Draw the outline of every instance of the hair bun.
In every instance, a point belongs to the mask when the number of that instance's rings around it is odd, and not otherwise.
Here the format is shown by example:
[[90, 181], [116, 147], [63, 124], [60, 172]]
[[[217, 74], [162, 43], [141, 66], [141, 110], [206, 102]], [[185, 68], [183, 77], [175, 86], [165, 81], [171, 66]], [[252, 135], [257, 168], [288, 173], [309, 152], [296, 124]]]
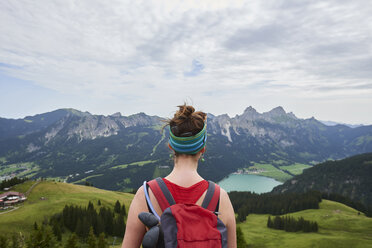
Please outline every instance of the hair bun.
[[179, 106], [178, 105], [179, 110], [175, 113], [173, 118], [167, 121], [167, 122], [171, 129], [172, 133], [176, 136], [182, 137], [186, 137], [191, 136], [196, 134], [202, 130], [207, 116], [204, 112], [199, 111], [195, 112], [195, 107], [188, 105], [184, 104]]
[[184, 104], [184, 105], [177, 106], [179, 107], [179, 110], [177, 114], [180, 118], [190, 118], [195, 111], [194, 107]]

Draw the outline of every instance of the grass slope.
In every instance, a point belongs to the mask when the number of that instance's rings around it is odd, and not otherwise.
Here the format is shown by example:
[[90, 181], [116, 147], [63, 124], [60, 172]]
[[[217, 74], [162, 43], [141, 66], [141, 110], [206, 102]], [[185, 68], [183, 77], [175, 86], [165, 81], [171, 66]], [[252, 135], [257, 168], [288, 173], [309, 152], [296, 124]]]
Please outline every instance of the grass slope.
[[[99, 199], [104, 206], [109, 206], [113, 208], [116, 201], [118, 200], [125, 205], [128, 209], [133, 196], [132, 194], [103, 190], [92, 187], [56, 182], [48, 181], [42, 181], [34, 187], [28, 197], [27, 201], [14, 211], [0, 215], [0, 233], [7, 234], [18, 232], [28, 233], [33, 227], [35, 221], [39, 223], [44, 219], [44, 216], [48, 217], [62, 210], [66, 204], [72, 204], [84, 206], [87, 206], [88, 202], [92, 201], [96, 208]], [[33, 182], [29, 181], [23, 184], [15, 186], [12, 190], [22, 192], [26, 192]], [[46, 200], [40, 200], [43, 196]]]
[[284, 182], [289, 179], [293, 177], [292, 176], [281, 170], [277, 168], [270, 164], [256, 163], [254, 163], [254, 166], [250, 167], [250, 169], [254, 168], [264, 170], [264, 172], [261, 172], [257, 174], [260, 175], [273, 178], [281, 182]]
[[[250, 247], [331, 247], [372, 247], [372, 219], [364, 216], [363, 214], [359, 215], [357, 211], [342, 204], [327, 200], [323, 200], [320, 205], [320, 209], [314, 210], [307, 210], [289, 214], [295, 217], [303, 216], [306, 220], [317, 221], [319, 225], [319, 233], [288, 233], [283, 231], [266, 228], [267, 219], [268, 215], [264, 215], [250, 214], [247, 218], [247, 222], [239, 224]], [[35, 221], [39, 223], [43, 220], [45, 216], [49, 217], [55, 213], [60, 212], [66, 204], [73, 204], [86, 206], [90, 200], [96, 205], [99, 198], [103, 205], [113, 207], [117, 199], [128, 207], [133, 198], [133, 194], [103, 190], [92, 187], [47, 181], [42, 181], [34, 187], [29, 196], [27, 201], [18, 209], [12, 212], [0, 215], [0, 233], [5, 234], [16, 232], [28, 233], [33, 227]], [[16, 186], [11, 190], [26, 192], [34, 182], [29, 181]], [[45, 197], [45, 200], [41, 200], [40, 197]], [[116, 243], [121, 243], [118, 239]]]
[[305, 220], [317, 221], [319, 226], [319, 233], [292, 233], [279, 230], [270, 229], [266, 227], [268, 215], [250, 214], [247, 218], [246, 222], [239, 224], [242, 229], [244, 236], [250, 247], [300, 247], [325, 247], [329, 248], [336, 247], [372, 247], [372, 219], [366, 217], [362, 214], [358, 216], [358, 211], [336, 202], [323, 200], [320, 205], [320, 209], [314, 210], [306, 210], [297, 212], [289, 215], [296, 217], [302, 216]]

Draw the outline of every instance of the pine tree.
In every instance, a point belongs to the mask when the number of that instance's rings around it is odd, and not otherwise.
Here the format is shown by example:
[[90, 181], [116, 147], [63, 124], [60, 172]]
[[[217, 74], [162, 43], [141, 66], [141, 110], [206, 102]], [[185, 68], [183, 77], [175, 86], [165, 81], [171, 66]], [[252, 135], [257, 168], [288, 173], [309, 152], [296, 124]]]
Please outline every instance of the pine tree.
[[99, 236], [98, 241], [97, 248], [107, 248], [108, 246], [106, 242], [104, 233], [101, 233]]
[[62, 232], [60, 227], [58, 223], [56, 222], [54, 222], [53, 227], [53, 233], [56, 237], [58, 241], [61, 241], [62, 239]]
[[246, 221], [246, 212], [244, 208], [240, 208], [238, 211], [238, 215], [237, 220], [238, 222], [242, 222]]
[[88, 248], [96, 248], [97, 246], [96, 242], [96, 238], [93, 231], [93, 227], [90, 227], [88, 236], [87, 240]]
[[123, 203], [120, 214], [123, 214], [121, 215], [126, 216], [127, 215], [126, 210], [124, 203]]
[[75, 233], [73, 233], [69, 238], [66, 243], [65, 248], [78, 248], [78, 242], [77, 237]]
[[27, 248], [42, 247], [43, 243], [43, 234], [41, 230], [39, 229], [40, 230], [35, 230], [30, 236], [26, 243]]
[[84, 229], [83, 224], [81, 219], [78, 219], [76, 226], [76, 229], [74, 230], [76, 234], [80, 237], [83, 237], [84, 233]]
[[100, 206], [101, 206], [101, 202], [102, 201], [98, 200], [97, 205]]
[[117, 216], [114, 221], [114, 226], [113, 235], [119, 237], [123, 237], [124, 235], [125, 229], [124, 216], [120, 214], [120, 215]]
[[88, 211], [94, 211], [94, 206], [92, 202], [90, 201], [89, 200], [88, 207]]
[[248, 246], [244, 238], [243, 232], [242, 231], [240, 227], [241, 226], [237, 226], [236, 231], [237, 244], [237, 248], [244, 248], [248, 247]]
[[53, 234], [52, 230], [50, 226], [46, 226], [40, 229], [42, 230], [40, 230], [43, 234], [43, 246], [41, 247], [52, 248], [56, 246], [56, 242], [55, 237]]
[[116, 213], [120, 213], [121, 209], [121, 206], [119, 201], [117, 200], [115, 204], [114, 211]]
[[272, 222], [270, 216], [268, 217], [267, 226], [268, 228], [272, 228]]
[[99, 234], [104, 232], [105, 230], [104, 221], [102, 217], [103, 216], [98, 216], [97, 219], [97, 224], [95, 230], [94, 230], [96, 235], [98, 236]]
[[277, 215], [274, 219], [273, 224], [273, 228], [278, 229], [280, 229], [281, 223], [281, 218], [278, 216]]

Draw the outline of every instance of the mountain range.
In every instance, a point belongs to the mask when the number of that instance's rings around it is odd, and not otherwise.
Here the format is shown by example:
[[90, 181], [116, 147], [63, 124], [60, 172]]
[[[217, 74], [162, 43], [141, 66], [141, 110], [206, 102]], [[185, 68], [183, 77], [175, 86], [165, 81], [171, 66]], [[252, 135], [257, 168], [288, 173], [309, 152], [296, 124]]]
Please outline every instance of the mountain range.
[[[0, 176], [10, 174], [33, 177], [53, 177], [70, 182], [84, 183], [86, 180], [101, 188], [117, 190], [131, 190], [138, 187], [144, 180], [170, 173], [172, 162], [167, 144], [168, 132], [163, 127], [165, 118], [140, 113], [124, 117], [119, 113], [107, 116], [91, 114], [73, 109], [60, 109], [54, 111], [20, 119], [12, 119], [0, 118]], [[372, 126], [364, 126], [353, 128], [343, 125], [327, 126], [314, 118], [304, 119], [298, 118], [292, 113], [287, 113], [281, 106], [264, 113], [258, 113], [253, 107], [247, 107], [243, 114], [230, 117], [226, 114], [217, 116], [208, 113], [207, 127], [208, 135], [207, 151], [204, 163], [199, 166], [199, 173], [206, 178], [217, 181], [240, 168], [246, 168], [256, 163], [270, 163], [277, 167], [297, 163], [314, 164], [327, 160], [339, 159], [361, 153], [372, 152]]]

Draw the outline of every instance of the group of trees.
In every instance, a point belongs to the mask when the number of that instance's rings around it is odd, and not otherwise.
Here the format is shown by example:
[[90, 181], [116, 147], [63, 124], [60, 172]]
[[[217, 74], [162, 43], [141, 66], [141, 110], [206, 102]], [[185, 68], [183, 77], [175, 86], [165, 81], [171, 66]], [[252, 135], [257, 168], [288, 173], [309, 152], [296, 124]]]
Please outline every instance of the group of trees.
[[126, 226], [124, 220], [126, 213], [125, 204], [121, 205], [118, 200], [115, 204], [114, 211], [107, 207], [100, 207], [98, 212], [91, 201], [85, 209], [80, 206], [68, 205], [65, 206], [61, 213], [53, 215], [50, 220], [50, 224], [53, 228], [54, 233], [58, 238], [63, 229], [58, 227], [65, 227], [70, 231], [76, 233], [77, 236], [84, 239], [88, 238], [90, 228], [92, 228], [94, 235], [98, 236], [102, 233], [112, 236], [122, 237], [124, 234]]
[[17, 184], [23, 183], [24, 182], [28, 180], [28, 178], [19, 178], [15, 177], [8, 180], [5, 180], [0, 183], [0, 190], [3, 190], [5, 188], [9, 188]]
[[13, 234], [11, 237], [0, 235], [0, 247], [3, 248], [19, 248], [24, 247], [24, 236], [20, 234]]
[[[14, 233], [11, 237], [5, 236], [0, 236], [0, 248], [33, 248], [37, 247], [48, 248], [54, 248], [59, 247], [55, 236], [50, 226], [44, 224], [39, 228], [36, 224], [35, 228], [27, 238], [21, 233], [18, 234]], [[65, 246], [66, 248], [70, 248], [69, 246]]]
[[[32, 232], [29, 238], [26, 242], [26, 248], [33, 248], [38, 247], [47, 248], [51, 248], [62, 247], [58, 243], [57, 236], [53, 235], [53, 231], [51, 227], [47, 225], [42, 225], [41, 228], [38, 228]], [[108, 245], [105, 239], [105, 234], [101, 233], [97, 239], [93, 232], [93, 228], [91, 226], [88, 236], [86, 240], [87, 248], [108, 248]], [[79, 248], [80, 244], [78, 236], [73, 232], [66, 241], [63, 247], [66, 248]], [[24, 246], [20, 241], [17, 246], [14, 246], [14, 241], [9, 248], [19, 248]]]
[[307, 209], [319, 209], [319, 203], [321, 200], [321, 194], [318, 192], [309, 192], [300, 194], [298, 193], [264, 194], [257, 194], [249, 192], [238, 192], [234, 191], [229, 193], [229, 196], [234, 208], [234, 212], [238, 214], [237, 219], [238, 223], [246, 220], [246, 216], [251, 213], [260, 214], [265, 214], [280, 215]]
[[68, 238], [64, 243], [64, 248], [76, 248], [80, 247], [81, 243], [85, 243], [84, 247], [93, 248], [107, 248], [108, 246], [104, 237], [111, 236], [123, 237], [126, 226], [124, 220], [126, 213], [125, 205], [116, 200], [116, 202], [113, 210], [107, 207], [101, 205], [100, 199], [97, 203], [99, 209], [96, 210], [92, 202], [89, 202], [88, 207], [72, 206], [65, 206], [62, 212], [54, 215], [48, 220], [46, 217], [41, 224], [34, 223], [34, 227], [30, 235], [26, 238], [18, 233], [10, 237], [0, 235], [0, 248], [32, 248], [36, 247], [49, 248], [60, 247], [62, 240], [62, 234], [69, 230], [71, 233]]
[[289, 216], [275, 216], [273, 221], [269, 215], [267, 223], [267, 227], [280, 230], [284, 230], [287, 232], [297, 232], [301, 231], [306, 232], [318, 232], [318, 226], [317, 222], [308, 221], [301, 217], [297, 219], [293, 217]]

